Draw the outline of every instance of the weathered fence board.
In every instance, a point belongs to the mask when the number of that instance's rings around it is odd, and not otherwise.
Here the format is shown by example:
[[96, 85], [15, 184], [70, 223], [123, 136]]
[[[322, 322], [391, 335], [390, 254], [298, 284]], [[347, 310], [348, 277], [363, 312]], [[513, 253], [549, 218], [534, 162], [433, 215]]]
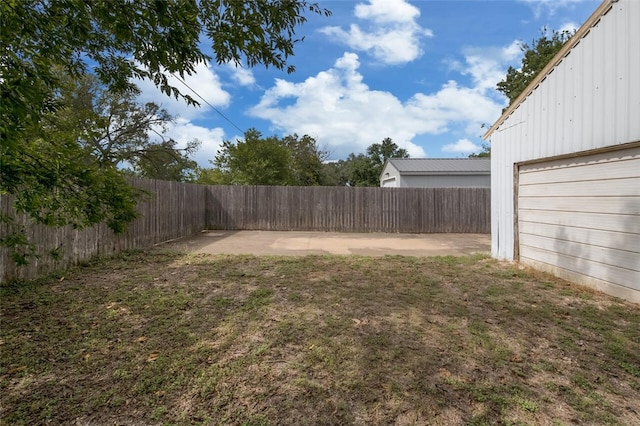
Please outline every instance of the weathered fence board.
[[490, 233], [490, 188], [360, 188], [338, 187], [287, 187], [265, 186], [208, 186], [206, 200], [206, 226], [210, 229], [241, 230], [289, 230], [351, 232], [464, 233]]
[[[160, 242], [195, 234], [205, 229], [246, 230], [292, 230], [348, 232], [469, 233], [490, 233], [490, 190], [486, 188], [366, 188], [330, 187], [224, 186], [209, 186], [141, 179], [131, 179], [132, 184], [149, 192], [152, 196], [139, 204], [140, 218], [130, 224], [125, 234], [115, 235], [104, 225], [82, 230], [75, 230], [70, 227], [54, 228], [34, 224], [24, 215], [16, 215], [16, 225], [23, 226], [30, 241], [37, 245], [39, 257], [32, 260], [27, 266], [17, 267], [11, 259], [7, 249], [0, 246], [0, 282], [16, 278], [29, 279], [69, 266], [96, 256], [110, 254], [129, 249], [145, 248]], [[12, 196], [0, 196], [0, 214], [14, 215]], [[0, 236], [7, 235], [10, 229], [8, 225], [0, 223]], [[51, 251], [57, 251], [59, 256], [50, 256]]]
[[[0, 282], [12, 279], [31, 279], [55, 270], [61, 269], [99, 255], [113, 254], [128, 249], [145, 248], [157, 243], [197, 233], [205, 228], [205, 187], [199, 185], [143, 179], [132, 179], [130, 183], [150, 193], [148, 199], [139, 203], [138, 210], [141, 216], [130, 224], [126, 232], [122, 234], [115, 234], [104, 224], [81, 230], [75, 230], [71, 227], [53, 228], [32, 223], [26, 215], [14, 215], [12, 196], [0, 196], [0, 214], [16, 216], [16, 225], [23, 227], [30, 241], [36, 244], [38, 257], [31, 259], [28, 265], [17, 267], [10, 257], [9, 250], [0, 246]], [[0, 237], [10, 232], [10, 227], [0, 222]], [[50, 256], [51, 251], [58, 251], [58, 256]]]

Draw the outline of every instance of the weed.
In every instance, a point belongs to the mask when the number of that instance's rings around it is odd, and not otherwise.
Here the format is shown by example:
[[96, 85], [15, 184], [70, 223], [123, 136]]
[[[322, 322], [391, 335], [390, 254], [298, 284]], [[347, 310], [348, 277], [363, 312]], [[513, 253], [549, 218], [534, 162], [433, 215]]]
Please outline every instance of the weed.
[[572, 376], [572, 382], [579, 387], [585, 390], [589, 390], [592, 389], [591, 381], [585, 376], [579, 373]]
[[534, 402], [524, 398], [516, 398], [516, 402], [523, 410], [528, 411], [534, 413], [538, 411], [539, 409], [539, 405]]
[[262, 416], [256, 416], [242, 423], [243, 426], [268, 426], [270, 423], [266, 417]]
[[164, 406], [161, 406], [154, 408], [152, 412], [152, 418], [158, 420], [162, 419], [166, 412], [167, 412], [167, 408]]
[[513, 290], [505, 286], [490, 286], [484, 291], [484, 295], [490, 297], [503, 297], [508, 294]]
[[249, 294], [248, 298], [244, 304], [244, 309], [249, 311], [259, 309], [260, 307], [268, 305], [274, 292], [270, 289], [265, 288], [261, 288], [254, 291]]
[[635, 377], [640, 377], [640, 366], [637, 364], [633, 364], [627, 361], [620, 361], [619, 366], [625, 371], [631, 375]]

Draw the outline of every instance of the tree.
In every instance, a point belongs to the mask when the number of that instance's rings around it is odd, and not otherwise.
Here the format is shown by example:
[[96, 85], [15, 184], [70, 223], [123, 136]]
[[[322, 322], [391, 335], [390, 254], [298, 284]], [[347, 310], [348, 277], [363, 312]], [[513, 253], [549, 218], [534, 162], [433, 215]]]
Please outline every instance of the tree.
[[501, 81], [497, 84], [497, 90], [504, 94], [509, 100], [509, 104], [513, 103], [515, 100], [535, 78], [557, 53], [573, 34], [567, 31], [553, 31], [549, 38], [545, 29], [539, 39], [533, 41], [531, 45], [526, 44], [522, 44], [520, 48], [524, 54], [522, 61], [522, 65], [520, 69], [509, 67], [505, 79]]
[[377, 168], [376, 166], [370, 157], [362, 153], [358, 154], [350, 153], [346, 160], [348, 173], [348, 180], [347, 182], [348, 186], [379, 186], [379, 173], [377, 174]]
[[386, 161], [391, 158], [408, 158], [409, 156], [407, 149], [400, 148], [394, 143], [392, 139], [387, 137], [379, 144], [372, 144], [367, 149], [367, 155], [375, 164], [380, 166], [380, 172]]
[[346, 160], [334, 161], [323, 163], [323, 185], [328, 186], [345, 186], [349, 183], [350, 163]]
[[320, 8], [317, 4], [296, 0], [246, 0], [242, 2], [227, 0], [132, 2], [114, 2], [109, 0], [73, 1], [24, 0], [20, 1], [3, 1], [0, 5], [3, 80], [2, 89], [9, 102], [7, 110], [17, 113], [16, 117], [27, 111], [37, 112], [48, 107], [47, 101], [58, 86], [56, 75], [51, 72], [53, 65], [61, 66], [66, 73], [74, 76], [85, 75], [91, 63], [99, 80], [113, 92], [135, 90], [132, 78], [149, 78], [168, 95], [181, 96], [196, 102], [168, 84], [167, 73], [192, 74], [197, 64], [213, 59], [201, 51], [199, 44], [202, 33], [208, 37], [217, 63], [245, 63], [251, 67], [261, 64], [293, 72], [295, 68], [286, 62], [293, 53], [296, 27], [306, 21], [305, 12], [329, 15], [329, 11]]
[[482, 143], [482, 150], [478, 153], [473, 153], [468, 156], [468, 158], [490, 158], [491, 156], [491, 148], [489, 144]]
[[195, 183], [206, 185], [226, 185], [230, 184], [228, 174], [221, 169], [211, 167], [213, 168], [197, 168], [195, 174]]
[[380, 186], [380, 175], [387, 160], [391, 158], [409, 158], [408, 151], [395, 144], [392, 139], [387, 137], [380, 143], [375, 143], [367, 147], [366, 154], [361, 153], [357, 154], [353, 153], [349, 154], [347, 159], [323, 164], [325, 185], [334, 186]]
[[326, 152], [318, 148], [315, 140], [307, 135], [300, 137], [296, 134], [287, 136], [281, 139], [275, 136], [263, 138], [261, 133], [254, 129], [249, 129], [245, 134], [244, 140], [239, 140], [234, 143], [230, 141], [225, 141], [212, 163], [218, 171], [200, 171], [198, 182], [207, 183], [253, 185], [292, 185], [307, 186], [320, 185], [323, 181], [323, 168], [322, 163], [327, 156]]
[[[37, 222], [53, 226], [69, 224], [79, 228], [105, 222], [114, 232], [122, 232], [137, 215], [136, 203], [141, 193], [127, 184], [124, 172], [88, 151], [86, 144], [95, 128], [79, 138], [78, 130], [65, 125], [59, 112], [64, 106], [60, 96], [65, 84], [60, 75], [79, 80], [92, 73], [107, 92], [117, 95], [138, 94], [134, 79], [148, 78], [167, 95], [182, 97], [191, 104], [198, 103], [169, 84], [168, 75], [173, 74], [182, 77], [193, 73], [198, 64], [206, 61], [244, 63], [251, 67], [261, 64], [293, 72], [294, 68], [287, 63], [297, 39], [294, 31], [305, 21], [304, 12], [330, 14], [315, 4], [297, 0], [245, 0], [156, 1], [66, 0], [14, 0], [0, 2], [0, 159], [0, 195], [14, 194], [16, 212], [27, 214]], [[24, 263], [32, 248], [25, 235], [14, 227], [14, 231], [0, 237], [0, 245], [9, 246], [17, 263]], [[213, 58], [206, 55], [200, 48], [201, 34], [211, 39]], [[0, 215], [0, 222], [14, 224], [11, 216]], [[138, 170], [143, 173], [154, 169], [143, 163]], [[95, 118], [90, 113], [84, 119], [88, 125]], [[173, 144], [164, 149], [175, 149]]]
[[387, 160], [391, 158], [409, 158], [408, 152], [394, 143], [392, 139], [387, 137], [380, 143], [375, 143], [367, 147], [366, 154], [351, 154], [347, 157], [348, 169], [348, 184], [351, 186], [380, 186], [380, 175]]
[[315, 139], [307, 135], [303, 135], [300, 139], [297, 134], [286, 136], [282, 139], [282, 143], [288, 148], [291, 156], [294, 178], [294, 185], [303, 186], [316, 186], [324, 184], [325, 179], [324, 176], [323, 162], [328, 158], [328, 152], [319, 148]]
[[230, 141], [224, 141], [214, 160], [213, 164], [225, 174], [227, 184], [246, 185], [291, 185], [294, 181], [294, 174], [292, 168], [292, 159], [289, 149], [275, 136], [263, 138], [260, 132], [255, 129], [249, 129], [244, 136], [244, 140], [238, 140], [235, 144]]
[[[109, 127], [109, 122], [94, 111], [88, 91], [81, 91], [83, 96], [76, 98], [68, 94], [69, 85], [65, 85], [60, 92], [57, 109], [41, 114], [38, 127], [30, 126], [22, 130], [22, 142], [20, 146], [20, 156], [13, 156], [2, 151], [0, 170], [0, 193], [8, 192], [15, 194], [15, 207], [18, 212], [27, 212], [37, 222], [51, 226], [71, 225], [77, 228], [81, 228], [105, 221], [111, 229], [117, 232], [123, 231], [127, 223], [137, 217], [136, 200], [140, 192], [128, 185], [124, 176], [110, 160], [97, 156], [91, 140], [101, 133], [101, 127]], [[3, 217], [4, 222], [11, 222], [11, 217]]]
[[[93, 73], [110, 94], [129, 94], [138, 92], [133, 79], [146, 78], [152, 81], [166, 94], [184, 98], [193, 105], [198, 103], [168, 83], [168, 74], [176, 74], [183, 77], [194, 72], [196, 65], [206, 61], [244, 63], [251, 67], [261, 64], [292, 72], [295, 68], [287, 63], [297, 40], [295, 33], [298, 26], [306, 21], [305, 13], [330, 14], [315, 4], [296, 0], [254, 0], [238, 1], [224, 0], [129, 2], [69, 0], [65, 1], [24, 0], [0, 2], [0, 146], [0, 193], [16, 195], [15, 207], [41, 223], [86, 226], [105, 220], [114, 231], [121, 231], [135, 216], [135, 191], [123, 184], [125, 178], [117, 169], [87, 154], [74, 132], [58, 132], [52, 139], [45, 124], [60, 106], [59, 93], [63, 86], [57, 70], [76, 79]], [[200, 44], [202, 34], [210, 38], [213, 58], [202, 52]]]
[[[189, 170], [196, 168], [196, 163], [187, 157], [200, 145], [197, 141], [192, 141], [183, 149], [177, 149], [175, 140], [164, 138], [164, 132], [171, 116], [155, 104], [138, 105], [131, 93], [115, 94], [106, 92], [91, 75], [75, 80], [61, 74], [56, 110], [41, 115], [41, 128], [32, 134], [25, 133], [23, 152], [27, 154], [20, 164], [14, 163], [8, 158], [2, 158], [3, 173], [10, 178], [16, 178], [16, 173], [7, 173], [7, 168], [19, 166], [24, 173], [33, 175], [31, 180], [22, 179], [22, 188], [15, 205], [19, 210], [31, 212], [31, 217], [43, 224], [54, 226], [69, 224], [79, 228], [104, 221], [115, 231], [124, 230], [124, 225], [137, 216], [136, 201], [141, 192], [129, 187], [124, 175], [118, 167], [125, 163], [141, 176], [160, 179], [185, 180], [190, 178]], [[11, 246], [13, 258], [19, 263], [26, 263], [28, 255], [35, 254], [35, 248], [29, 244], [24, 235], [14, 226], [14, 230], [0, 240], [0, 244]], [[11, 226], [12, 216], [1, 218]], [[74, 158], [73, 162], [60, 161], [66, 158]], [[18, 248], [18, 241], [24, 247]]]
[[380, 175], [387, 160], [391, 158], [409, 158], [408, 150], [401, 148], [391, 140], [393, 139], [387, 137], [379, 144], [373, 144], [367, 148], [367, 156], [371, 159], [373, 168], [372, 175], [375, 175], [375, 179], [371, 179], [372, 186], [379, 186], [380, 182], [379, 181]]
[[196, 140], [188, 142], [185, 148], [177, 148], [177, 142], [165, 136], [169, 124], [174, 118], [165, 110], [151, 102], [142, 105], [136, 102], [134, 93], [115, 93], [106, 91], [94, 76], [88, 75], [75, 80], [65, 76], [59, 77], [63, 84], [60, 92], [59, 106], [53, 117], [52, 127], [76, 133], [75, 137], [87, 154], [95, 158], [102, 167], [117, 166], [117, 167], [130, 166], [139, 176], [155, 179], [182, 181], [192, 179], [197, 164], [188, 157], [198, 149], [200, 142]]
[[160, 143], [150, 145], [139, 155], [135, 157], [133, 164], [133, 169], [139, 176], [152, 179], [167, 180], [185, 182], [192, 182], [196, 179], [196, 175], [198, 167], [196, 161], [190, 159], [188, 156], [197, 150], [201, 141], [195, 140], [188, 142], [186, 147], [181, 149], [176, 147], [177, 142], [171, 138]]

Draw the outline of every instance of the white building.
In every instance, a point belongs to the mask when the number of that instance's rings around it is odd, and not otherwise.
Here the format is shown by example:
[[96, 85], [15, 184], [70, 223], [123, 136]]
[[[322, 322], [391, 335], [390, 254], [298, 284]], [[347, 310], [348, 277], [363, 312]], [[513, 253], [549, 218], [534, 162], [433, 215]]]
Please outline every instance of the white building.
[[490, 129], [484, 137], [491, 139], [492, 235], [492, 255], [500, 259], [515, 260], [581, 284], [640, 303], [640, 0], [605, 0], [551, 62]]
[[490, 187], [491, 183], [490, 175], [491, 171], [491, 161], [485, 158], [393, 158], [385, 163], [380, 178], [380, 187], [440, 188], [449, 187]]

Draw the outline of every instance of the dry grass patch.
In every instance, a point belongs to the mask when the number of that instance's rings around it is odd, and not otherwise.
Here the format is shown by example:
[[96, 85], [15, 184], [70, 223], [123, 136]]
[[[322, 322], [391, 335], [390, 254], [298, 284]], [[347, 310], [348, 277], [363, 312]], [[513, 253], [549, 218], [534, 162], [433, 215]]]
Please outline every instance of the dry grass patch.
[[387, 257], [383, 258], [308, 256], [303, 258], [183, 255], [155, 250], [102, 260], [48, 279], [2, 287], [0, 419], [7, 424], [67, 423], [72, 424], [228, 424], [257, 425], [350, 424], [446, 425], [461, 424], [640, 424], [640, 307], [577, 287], [543, 274], [523, 270], [479, 256], [432, 258]]

